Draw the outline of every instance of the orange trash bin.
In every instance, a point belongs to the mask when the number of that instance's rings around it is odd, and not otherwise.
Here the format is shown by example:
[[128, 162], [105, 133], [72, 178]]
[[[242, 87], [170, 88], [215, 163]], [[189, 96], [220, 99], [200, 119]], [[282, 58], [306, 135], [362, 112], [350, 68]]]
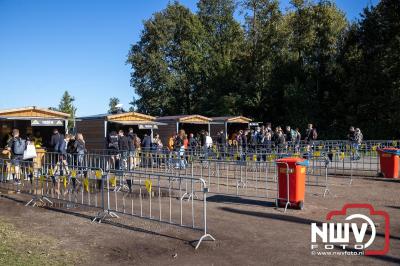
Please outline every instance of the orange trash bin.
[[383, 149], [379, 149], [378, 151], [380, 159], [380, 166], [381, 172], [385, 178], [399, 178], [399, 163], [400, 149], [394, 148], [385, 148]]
[[308, 161], [302, 158], [286, 157], [288, 158], [284, 158], [276, 160], [278, 168], [278, 191], [277, 206], [285, 206], [285, 210], [288, 205], [293, 206], [300, 209], [304, 209], [305, 186], [306, 168], [308, 164]]

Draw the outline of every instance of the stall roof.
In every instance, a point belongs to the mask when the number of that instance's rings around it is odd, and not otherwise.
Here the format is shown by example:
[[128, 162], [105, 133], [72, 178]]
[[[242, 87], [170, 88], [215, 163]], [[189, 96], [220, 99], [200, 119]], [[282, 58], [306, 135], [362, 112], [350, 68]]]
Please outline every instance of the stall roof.
[[214, 117], [210, 118], [215, 122], [217, 123], [220, 122], [237, 123], [248, 123], [252, 121], [252, 119], [242, 116], [223, 116], [221, 117]]
[[212, 119], [204, 116], [198, 115], [177, 115], [175, 116], [169, 116], [157, 117], [156, 120], [159, 121], [169, 121], [171, 120], [176, 121], [182, 123], [204, 124], [206, 124], [211, 123]]
[[52, 119], [66, 119], [70, 117], [70, 115], [66, 113], [61, 112], [52, 110], [45, 108], [40, 108], [35, 106], [31, 106], [29, 107], [18, 108], [10, 109], [6, 109], [0, 110], [0, 118], [6, 119], [25, 120], [37, 118]]
[[143, 124], [152, 125], [160, 125], [164, 124], [162, 123], [155, 122], [155, 117], [135, 112], [125, 112], [127, 113], [113, 114], [102, 114], [83, 117], [80, 117], [77, 119], [82, 120], [86, 120], [103, 119], [110, 122], [113, 122], [126, 125], [139, 125]]

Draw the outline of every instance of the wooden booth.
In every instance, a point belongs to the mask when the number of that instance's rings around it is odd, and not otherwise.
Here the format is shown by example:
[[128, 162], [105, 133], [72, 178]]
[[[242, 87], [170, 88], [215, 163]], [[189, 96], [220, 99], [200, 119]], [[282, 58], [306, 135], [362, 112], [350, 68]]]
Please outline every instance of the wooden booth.
[[[40, 163], [40, 161], [46, 149], [50, 147], [51, 136], [54, 128], [57, 128], [60, 133], [65, 134], [68, 128], [68, 122], [69, 114], [64, 113], [47, 109], [48, 108], [40, 108], [33, 106], [32, 107], [16, 108], [14, 109], [0, 110], [0, 149], [4, 149], [11, 135], [13, 129], [19, 129], [21, 137], [25, 139], [29, 137], [35, 144], [38, 156], [36, 160]], [[3, 156], [8, 156], [6, 152], [2, 153]]]
[[168, 144], [168, 139], [173, 135], [177, 133], [182, 129], [186, 131], [184, 132], [189, 135], [191, 132], [195, 135], [201, 132], [202, 130], [210, 132], [210, 123], [212, 119], [204, 116], [198, 115], [179, 115], [175, 116], [169, 116], [157, 117], [155, 121], [165, 123], [166, 125], [156, 131], [160, 134], [161, 139], [164, 144]]
[[145, 134], [153, 137], [153, 130], [157, 129], [163, 123], [156, 122], [155, 117], [135, 112], [126, 112], [128, 113], [114, 114], [104, 114], [77, 118], [76, 127], [77, 133], [82, 133], [86, 142], [86, 147], [88, 150], [99, 149], [106, 149], [106, 138], [111, 131], [115, 131], [117, 132], [121, 129], [128, 133], [129, 128], [133, 128], [134, 132], [142, 139]]
[[248, 129], [249, 128], [249, 124], [252, 120], [249, 118], [242, 116], [226, 116], [222, 117], [212, 117], [211, 128], [211, 135], [214, 139], [219, 131], [223, 131], [225, 134], [226, 139], [231, 139], [233, 134], [237, 133], [240, 130]]

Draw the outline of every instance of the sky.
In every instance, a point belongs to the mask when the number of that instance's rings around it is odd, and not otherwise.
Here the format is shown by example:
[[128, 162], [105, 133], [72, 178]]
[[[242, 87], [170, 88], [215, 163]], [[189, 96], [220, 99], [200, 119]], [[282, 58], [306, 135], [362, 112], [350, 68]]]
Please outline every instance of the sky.
[[[130, 46], [139, 40], [144, 20], [150, 18], [152, 14], [165, 8], [169, 1], [165, 0], [27, 0], [0, 0], [0, 109], [14, 108], [27, 106], [56, 107], [64, 91], [68, 90], [75, 98], [78, 116], [105, 113], [108, 109], [108, 102], [111, 97], [118, 97], [126, 110], [129, 104], [135, 94], [130, 84], [131, 67], [125, 63]], [[336, 0], [336, 4], [344, 12], [350, 21], [358, 18], [363, 8], [369, 4], [375, 5], [379, 0]], [[197, 0], [179, 0], [180, 3], [195, 11]], [[280, 5], [283, 10], [288, 7], [289, 0], [283, 0]]]

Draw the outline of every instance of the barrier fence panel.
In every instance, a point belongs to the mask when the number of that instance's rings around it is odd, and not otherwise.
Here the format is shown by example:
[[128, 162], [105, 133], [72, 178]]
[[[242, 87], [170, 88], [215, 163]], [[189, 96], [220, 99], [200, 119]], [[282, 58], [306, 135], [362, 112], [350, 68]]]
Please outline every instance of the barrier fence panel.
[[[238, 154], [219, 158], [207, 157], [203, 154], [195, 155], [189, 151], [184, 152], [164, 151], [160, 153], [145, 151], [137, 152], [134, 157], [127, 157], [122, 154], [110, 154], [110, 151], [94, 154], [84, 154], [79, 161], [75, 155], [64, 156], [65, 160], [64, 164], [71, 164], [78, 169], [85, 167], [99, 168], [105, 171], [132, 170], [150, 173], [166, 173], [178, 175], [195, 175], [209, 181], [215, 181], [216, 184], [211, 183], [212, 191], [221, 193], [223, 188], [227, 194], [246, 194], [252, 186], [256, 192], [252, 194], [259, 195], [261, 191], [265, 190], [267, 195], [269, 190], [267, 186], [270, 172], [274, 170], [274, 159], [290, 156], [302, 157], [310, 160], [307, 178], [308, 185], [325, 183], [326, 175], [350, 177], [350, 185], [354, 176], [376, 176], [380, 173], [377, 146], [369, 150], [360, 150], [350, 149], [345, 152], [333, 147], [329, 152], [321, 150], [313, 150], [306, 153], [296, 153], [278, 154], [274, 153], [254, 154]], [[43, 161], [52, 164], [56, 161], [60, 161], [60, 154], [47, 153]], [[234, 180], [229, 176], [234, 173], [240, 180]], [[265, 183], [265, 187], [260, 185]]]
[[97, 209], [98, 213], [93, 220], [100, 222], [109, 217], [118, 217], [122, 215], [150, 220], [203, 232], [195, 248], [199, 247], [202, 241], [207, 238], [215, 240], [213, 236], [208, 233], [207, 226], [207, 199], [208, 187], [203, 179], [189, 176], [160, 173], [153, 173], [138, 171], [130, 171], [112, 170], [104, 171], [100, 168], [64, 164], [63, 159], [59, 157], [57, 161], [43, 163], [41, 168], [34, 167], [32, 162], [4, 160], [0, 160], [0, 188], [16, 191], [33, 197], [26, 205], [48, 204], [52, 206], [56, 202], [62, 202], [67, 204], [71, 207], [79, 205]]
[[[166, 148], [160, 149], [139, 149], [135, 151], [95, 150], [83, 155], [71, 154], [64, 155], [68, 163], [80, 167], [91, 167], [112, 170], [128, 170], [139, 169], [144, 171], [172, 173], [174, 168], [185, 168], [188, 163], [194, 159], [211, 159], [223, 161], [270, 161], [270, 157], [279, 158], [283, 156], [320, 157], [329, 156], [331, 163], [329, 166], [329, 174], [346, 175], [364, 175], [373, 176], [379, 173], [379, 169], [377, 149], [389, 146], [398, 146], [400, 142], [396, 141], [366, 141], [356, 146], [352, 143], [348, 141], [331, 141], [315, 141], [311, 143], [302, 142], [297, 150], [293, 144], [289, 143], [282, 149], [270, 149], [263, 145], [249, 145], [245, 147], [239, 147], [234, 145], [228, 146], [215, 145], [211, 148], [197, 147], [193, 147], [186, 150], [170, 151]], [[52, 163], [59, 160], [59, 154], [53, 153], [45, 153], [44, 162]]]

